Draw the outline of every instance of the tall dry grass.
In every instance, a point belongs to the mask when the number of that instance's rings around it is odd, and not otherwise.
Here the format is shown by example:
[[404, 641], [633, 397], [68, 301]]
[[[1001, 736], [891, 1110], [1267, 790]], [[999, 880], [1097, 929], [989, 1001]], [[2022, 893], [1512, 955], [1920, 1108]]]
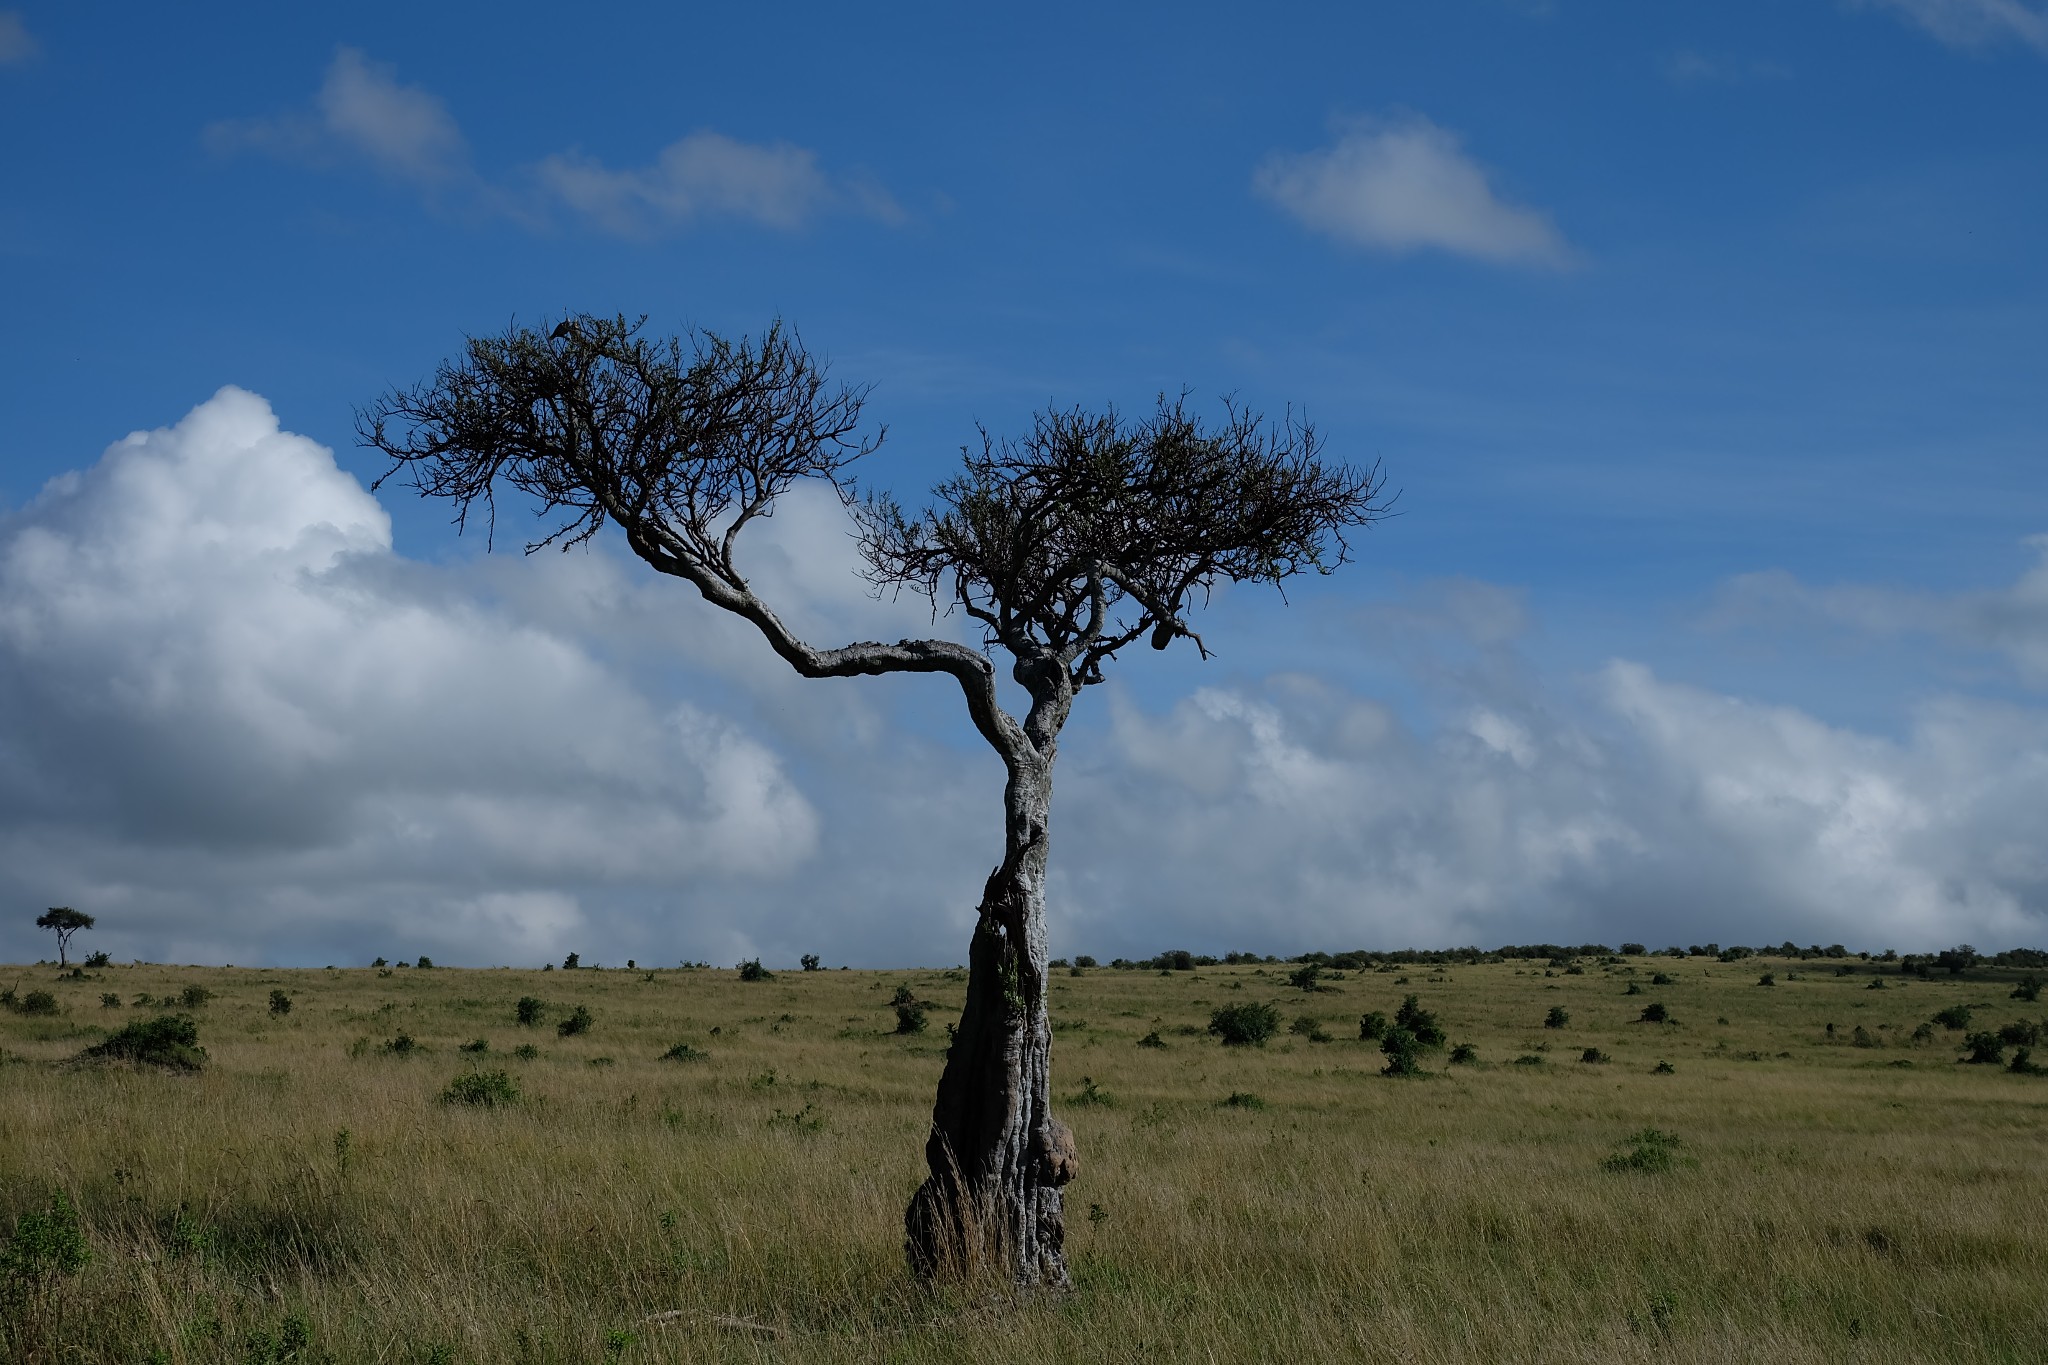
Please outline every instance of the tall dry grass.
[[[1017, 1300], [990, 1286], [925, 1288], [902, 1269], [900, 1211], [921, 1177], [921, 1136], [961, 981], [944, 971], [787, 973], [745, 984], [731, 971], [276, 971], [122, 966], [69, 982], [45, 966], [8, 972], [61, 998], [54, 1020], [0, 1014], [0, 1231], [62, 1190], [77, 1203], [95, 1257], [79, 1275], [11, 1296], [0, 1314], [0, 1358], [29, 1362], [245, 1362], [302, 1323], [309, 1358], [342, 1361], [1869, 1361], [2041, 1361], [2048, 1352], [2048, 1079], [1955, 1064], [1957, 1033], [1914, 1046], [1910, 1030], [1946, 1004], [1972, 1002], [1985, 1023], [2041, 1013], [1989, 976], [1868, 987], [1873, 969], [1755, 986], [1759, 966], [1634, 961], [1555, 977], [1527, 964], [1353, 975], [1306, 996], [1269, 968], [1211, 968], [1169, 976], [1105, 971], [1055, 979], [1056, 1087], [1081, 1143], [1083, 1174], [1068, 1192], [1074, 1292]], [[195, 1078], [65, 1062], [141, 1008], [102, 1009], [100, 993], [171, 995], [194, 983], [217, 993], [194, 1012], [213, 1063]], [[1418, 1080], [1385, 1079], [1356, 1021], [1414, 991], [1481, 1060]], [[1322, 1018], [1334, 1042], [1283, 1034], [1264, 1048], [1225, 1050], [1201, 1032], [1212, 1008], [1247, 999]], [[1679, 1135], [1681, 1163], [1666, 1173], [1612, 1173], [1602, 1162], [1646, 1125]], [[507, 1070], [523, 1098], [501, 1109], [441, 1103], [450, 1080], [476, 1067]], [[899, 1038], [888, 997], [899, 983], [940, 1004], [928, 1034]], [[579, 1002], [597, 1019], [589, 1034], [564, 1039], [552, 1025]], [[512, 1022], [520, 995], [551, 1002], [541, 1027]], [[1651, 999], [1667, 1003], [1675, 1025], [1631, 1023]], [[659, 1060], [679, 1041], [709, 1054], [697, 1062]], [[268, 1012], [273, 987], [292, 994], [290, 1014]], [[420, 1044], [410, 1056], [383, 1050], [401, 1032]], [[1663, 969], [1677, 984], [1623, 993]], [[1562, 1030], [1541, 1026], [1552, 1004], [1572, 1015]], [[1849, 1046], [1856, 1024], [1883, 1047]]]

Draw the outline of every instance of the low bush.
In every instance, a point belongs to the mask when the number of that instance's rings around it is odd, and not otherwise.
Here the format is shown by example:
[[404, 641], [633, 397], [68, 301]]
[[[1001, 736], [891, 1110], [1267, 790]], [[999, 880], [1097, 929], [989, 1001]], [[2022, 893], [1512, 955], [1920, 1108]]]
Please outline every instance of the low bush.
[[483, 1054], [489, 1052], [489, 1044], [487, 1040], [479, 1038], [459, 1045], [459, 1051], [471, 1054]]
[[1102, 1089], [1091, 1077], [1083, 1076], [1081, 1089], [1068, 1101], [1071, 1105], [1083, 1107], [1113, 1107], [1116, 1102], [1113, 1095]]
[[1664, 972], [1653, 973], [1651, 984], [1657, 986], [1667, 986], [1677, 984], [1675, 978]]
[[29, 1016], [53, 1016], [59, 1013], [59, 1003], [52, 992], [38, 989], [29, 992], [18, 1000], [11, 1002], [14, 1010], [18, 1013]]
[[540, 1021], [547, 1007], [543, 1000], [530, 996], [523, 996], [515, 1003], [515, 1017], [518, 1024], [524, 1026], [536, 1026]]
[[1972, 1019], [1973, 1012], [1970, 1006], [1959, 1004], [1945, 1008], [1932, 1016], [1931, 1022], [1949, 1031], [1963, 1031], [1968, 1029]]
[[1775, 974], [1771, 972], [1766, 972], [1761, 975], [1756, 984], [1761, 987], [1775, 987], [1777, 983]]
[[928, 1024], [926, 1009], [924, 1003], [914, 1000], [896, 1003], [894, 1007], [897, 1019], [895, 1031], [898, 1035], [912, 1035], [924, 1032]]
[[2021, 1047], [2016, 1052], [2007, 1070], [2016, 1074], [2036, 1074], [2045, 1069], [2031, 1062], [2031, 1048]]
[[409, 1033], [402, 1031], [382, 1045], [381, 1050], [388, 1054], [400, 1056], [408, 1056], [423, 1049]]
[[1588, 1047], [1581, 1053], [1580, 1062], [1586, 1064], [1605, 1064], [1611, 1061], [1610, 1056], [1596, 1047]]
[[1679, 1155], [1680, 1139], [1674, 1134], [1650, 1127], [1646, 1127], [1624, 1139], [1620, 1150], [1602, 1160], [1602, 1168], [1610, 1172], [1651, 1174], [1668, 1172], [1682, 1165], [1698, 1165], [1693, 1159]]
[[1545, 1063], [1544, 1058], [1536, 1054], [1525, 1054], [1514, 1058], [1513, 1065], [1528, 1067], [1542, 1067]]
[[1476, 1063], [1478, 1058], [1476, 1047], [1468, 1043], [1456, 1045], [1450, 1052], [1447, 1061], [1453, 1065], [1462, 1065]]
[[537, 1059], [540, 1055], [539, 1049], [531, 1043], [521, 1045], [514, 1050], [514, 1056], [523, 1061], [531, 1061]]
[[2040, 1044], [2042, 1037], [2042, 1026], [2031, 1020], [2021, 1019], [2002, 1026], [1998, 1031], [1999, 1037], [2009, 1045], [2029, 1047]]
[[1675, 1073], [1676, 1068], [1666, 1060], [1660, 1060], [1652, 1070], [1652, 1074], [1666, 1075]]
[[187, 985], [182, 990], [180, 998], [181, 1002], [186, 1009], [196, 1009], [202, 1007], [214, 998], [214, 993], [205, 987], [196, 985]]
[[1360, 1041], [1377, 1041], [1383, 1038], [1391, 1025], [1386, 1015], [1379, 1011], [1371, 1011], [1361, 1017], [1359, 1035]]
[[92, 1259], [76, 1210], [67, 1195], [59, 1191], [52, 1196], [47, 1211], [31, 1210], [21, 1215], [8, 1242], [0, 1250], [0, 1292], [19, 1294], [53, 1278], [75, 1274]]
[[676, 1044], [661, 1055], [661, 1061], [690, 1062], [707, 1060], [709, 1054], [685, 1042]]
[[1279, 1012], [1272, 1004], [1244, 1003], [1224, 1007], [1213, 1011], [1207, 1032], [1216, 1036], [1227, 1046], [1263, 1045], [1279, 1028]]
[[1434, 1012], [1421, 1008], [1418, 995], [1408, 994], [1395, 1014], [1394, 1023], [1397, 1028], [1410, 1032], [1421, 1047], [1430, 1048], [1442, 1046], [1446, 1041], [1446, 1035]]
[[1387, 1059], [1381, 1074], [1398, 1077], [1415, 1076], [1425, 1074], [1420, 1064], [1421, 1055], [1424, 1049], [1420, 1040], [1411, 1030], [1397, 1025], [1389, 1029], [1381, 1041], [1381, 1052]]
[[1552, 1006], [1548, 1011], [1542, 1025], [1547, 1029], [1562, 1029], [1570, 1022], [1570, 1014], [1560, 1006]]
[[1312, 963], [1303, 966], [1289, 974], [1288, 984], [1299, 990], [1312, 993], [1325, 988], [1318, 984], [1323, 969], [1320, 965]]
[[115, 993], [108, 992], [102, 994], [100, 998], [102, 1007], [118, 1009], [124, 1007], [120, 996]]
[[487, 1107], [515, 1104], [521, 1095], [518, 1087], [505, 1070], [486, 1071], [475, 1071], [462, 1074], [451, 1081], [440, 1097], [443, 1103], [459, 1103]]
[[558, 1035], [565, 1037], [588, 1033], [594, 1024], [594, 1017], [587, 1006], [578, 1004], [570, 1014], [559, 1022], [557, 1026]]
[[2039, 978], [2029, 975], [2016, 985], [2008, 998], [2030, 1003], [2039, 1000], [2042, 983]]
[[1150, 1049], [1165, 1049], [1167, 1045], [1157, 1030], [1153, 1030], [1138, 1040], [1137, 1046]]
[[774, 979], [774, 974], [763, 966], [759, 959], [755, 958], [739, 963], [737, 969], [740, 980], [748, 982], [768, 981]]
[[196, 1022], [187, 1015], [160, 1015], [151, 1019], [131, 1021], [112, 1036], [80, 1053], [79, 1060], [122, 1061], [169, 1070], [195, 1072], [204, 1068], [208, 1059], [205, 1049], [197, 1044]]
[[1321, 1020], [1313, 1016], [1303, 1015], [1296, 1017], [1289, 1025], [1290, 1033], [1316, 1043], [1327, 1043], [1332, 1041], [1332, 1036], [1323, 1029]]
[[1967, 1034], [1964, 1043], [1970, 1054], [1962, 1059], [1966, 1064], [1989, 1065], [2003, 1065], [2005, 1044], [1998, 1034], [1986, 1031], [1980, 1031]]
[[1266, 1102], [1254, 1093], [1235, 1091], [1218, 1103], [1218, 1107], [1223, 1107], [1258, 1111], [1267, 1108]]
[[282, 1016], [290, 1013], [293, 1003], [289, 995], [282, 989], [274, 988], [269, 992], [268, 1003], [268, 1012], [275, 1016]]
[[1660, 1002], [1653, 1002], [1644, 1007], [1639, 1016], [1639, 1022], [1668, 1023], [1673, 1021], [1666, 1006]]

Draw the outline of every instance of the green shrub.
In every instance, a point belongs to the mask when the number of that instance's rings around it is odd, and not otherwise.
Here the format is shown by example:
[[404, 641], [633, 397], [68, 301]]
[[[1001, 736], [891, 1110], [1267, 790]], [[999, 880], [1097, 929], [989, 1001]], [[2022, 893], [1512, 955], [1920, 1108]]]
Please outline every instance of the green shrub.
[[539, 1049], [531, 1043], [521, 1045], [514, 1050], [514, 1056], [523, 1061], [531, 1061], [537, 1059], [540, 1055]]
[[1762, 987], [1774, 987], [1777, 983], [1775, 974], [1771, 972], [1766, 972], [1761, 975], [1756, 984]]
[[1153, 1030], [1138, 1040], [1137, 1046], [1150, 1049], [1165, 1049], [1167, 1045], [1157, 1030]]
[[1318, 980], [1323, 970], [1320, 965], [1312, 963], [1303, 966], [1290, 973], [1288, 977], [1288, 983], [1299, 990], [1312, 993], [1322, 989]]
[[737, 968], [740, 980], [750, 982], [766, 981], [774, 979], [774, 974], [763, 966], [759, 959], [755, 958], [740, 963]]
[[1460, 1065], [1476, 1063], [1478, 1055], [1475, 1047], [1467, 1042], [1455, 1046], [1451, 1051], [1447, 1060], [1451, 1065]]
[[1234, 1091], [1225, 1099], [1219, 1102], [1219, 1107], [1224, 1107], [1258, 1111], [1267, 1108], [1266, 1102], [1254, 1093]]
[[46, 990], [37, 989], [29, 992], [17, 1001], [11, 1002], [16, 1012], [30, 1016], [52, 1016], [59, 1013], [59, 1004], [54, 994]]
[[519, 1088], [503, 1069], [487, 1072], [477, 1071], [465, 1073], [452, 1080], [440, 1097], [443, 1103], [460, 1103], [488, 1107], [514, 1104], [519, 1098]]
[[800, 959], [800, 966], [803, 971], [808, 972], [821, 970], [821, 957], [816, 954], [803, 954]]
[[102, 1007], [118, 1009], [124, 1007], [120, 996], [115, 993], [108, 992], [102, 994], [100, 998]]
[[1610, 1057], [1597, 1047], [1587, 1047], [1581, 1054], [1580, 1061], [1584, 1064], [1605, 1064], [1611, 1061]]
[[1412, 1031], [1404, 1027], [1394, 1026], [1389, 1029], [1381, 1040], [1381, 1051], [1387, 1060], [1381, 1074], [1399, 1077], [1425, 1075], [1419, 1061], [1424, 1046]]
[[1664, 972], [1653, 973], [1651, 984], [1657, 986], [1665, 986], [1677, 984], [1675, 978]]
[[1883, 990], [1888, 989], [1887, 983], [1881, 976], [1870, 981], [1865, 989], [1868, 990]]
[[1971, 1022], [1973, 1013], [1970, 1006], [1959, 1004], [1945, 1008], [1932, 1016], [1932, 1022], [1949, 1031], [1965, 1031]]
[[1083, 1076], [1082, 1087], [1069, 1101], [1070, 1105], [1086, 1107], [1112, 1107], [1116, 1102], [1112, 1094], [1102, 1089], [1091, 1077]]
[[1932, 1040], [1935, 1030], [1931, 1023], [1923, 1022], [1915, 1028], [1910, 1036], [1913, 1043], [1923, 1044]]
[[1641, 985], [1634, 981], [1629, 981], [1623, 995], [1630, 996], [1639, 995], [1643, 993]]
[[274, 988], [269, 992], [268, 1003], [268, 1010], [270, 1014], [277, 1016], [289, 1014], [293, 1006], [290, 996], [282, 989]]
[[208, 1059], [206, 1051], [197, 1044], [196, 1022], [187, 1015], [160, 1015], [146, 1021], [132, 1020], [115, 1034], [79, 1054], [79, 1060], [118, 1060], [170, 1070], [195, 1072], [203, 1069]]
[[105, 951], [95, 951], [86, 958], [84, 964], [85, 968], [96, 969], [105, 968], [111, 966], [111, 961], [109, 953]]
[[1644, 1007], [1639, 1016], [1639, 1022], [1668, 1023], [1673, 1021], [1665, 1005], [1660, 1002], [1653, 1002]]
[[2002, 1026], [1998, 1031], [1999, 1037], [2009, 1045], [2030, 1047], [2039, 1044], [2042, 1039], [2042, 1026], [2031, 1020], [2021, 1019]]
[[1969, 1049], [1969, 1055], [1962, 1060], [1969, 1064], [1992, 1065], [2003, 1065], [2005, 1043], [1997, 1034], [1986, 1031], [1968, 1033], [1964, 1041], [1964, 1046]]
[[1435, 1013], [1421, 1008], [1417, 994], [1408, 994], [1395, 1014], [1394, 1023], [1398, 1029], [1406, 1031], [1413, 1035], [1418, 1045], [1424, 1048], [1441, 1047], [1446, 1041], [1446, 1035], [1439, 1023]]
[[40, 1212], [32, 1210], [21, 1215], [7, 1244], [0, 1248], [0, 1291], [19, 1294], [53, 1278], [76, 1274], [92, 1257], [75, 1209], [67, 1195], [60, 1191], [53, 1194], [47, 1211]]
[[2039, 978], [2029, 975], [2016, 985], [2008, 998], [2030, 1003], [2039, 1000], [2042, 983]]
[[515, 1003], [515, 1017], [518, 1024], [524, 1026], [537, 1026], [547, 1007], [544, 1001], [536, 997], [523, 996]]
[[913, 1000], [900, 1002], [894, 1005], [897, 1020], [895, 1032], [900, 1035], [913, 1035], [925, 1031], [928, 1021], [924, 1003]]
[[1560, 1006], [1551, 1006], [1547, 1013], [1542, 1025], [1547, 1029], [1562, 1029], [1570, 1022], [1570, 1014]]
[[205, 987], [196, 985], [186, 985], [181, 992], [180, 1000], [185, 1009], [195, 1009], [203, 1006], [214, 998], [214, 993]]
[[586, 1006], [580, 1004], [575, 1006], [570, 1015], [561, 1020], [557, 1026], [558, 1035], [565, 1037], [588, 1033], [594, 1024], [594, 1017]]
[[489, 1044], [486, 1039], [478, 1038], [460, 1045], [458, 1050], [464, 1053], [475, 1054], [483, 1054], [489, 1052]]
[[2021, 1047], [2016, 1052], [2008, 1068], [2010, 1072], [2017, 1074], [2036, 1074], [2044, 1069], [2031, 1062], [2031, 1048]]
[[1223, 1007], [1212, 1012], [1207, 1032], [1218, 1037], [1227, 1046], [1263, 1045], [1279, 1027], [1279, 1011], [1271, 1004], [1247, 1002]]
[[406, 1056], [423, 1049], [409, 1033], [402, 1031], [383, 1045], [381, 1050], [391, 1055]]
[[1362, 1016], [1360, 1022], [1359, 1037], [1361, 1041], [1377, 1041], [1384, 1037], [1390, 1026], [1388, 1018], [1382, 1011], [1371, 1011]]
[[676, 1044], [662, 1054], [661, 1060], [680, 1062], [691, 1062], [707, 1060], [710, 1054], [685, 1042]]
[[1537, 1054], [1524, 1054], [1514, 1059], [1513, 1065], [1528, 1067], [1540, 1067], [1546, 1064], [1544, 1058]]
[[1666, 1173], [1681, 1165], [1697, 1165], [1696, 1161], [1677, 1154], [1681, 1141], [1676, 1135], [1647, 1126], [1623, 1140], [1620, 1151], [1602, 1160], [1602, 1168], [1608, 1171], [1619, 1173]]
[[1314, 1016], [1302, 1015], [1296, 1017], [1289, 1026], [1290, 1033], [1316, 1043], [1327, 1043], [1332, 1041], [1332, 1037], [1323, 1028], [1320, 1020]]
[[1666, 1075], [1675, 1073], [1676, 1068], [1666, 1060], [1660, 1060], [1652, 1070], [1652, 1074]]

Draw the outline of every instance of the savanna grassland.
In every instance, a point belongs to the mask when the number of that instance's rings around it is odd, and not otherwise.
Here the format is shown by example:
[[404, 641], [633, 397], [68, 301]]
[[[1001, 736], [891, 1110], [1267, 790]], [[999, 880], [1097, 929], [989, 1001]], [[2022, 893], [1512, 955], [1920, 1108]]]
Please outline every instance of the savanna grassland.
[[[1055, 975], [1056, 1091], [1084, 1162], [1067, 1200], [1073, 1291], [1016, 1300], [989, 1285], [927, 1289], [903, 1269], [900, 1214], [923, 1173], [921, 1143], [960, 981], [948, 971], [788, 972], [751, 982], [728, 970], [247, 970], [115, 965], [63, 980], [51, 966], [4, 969], [18, 992], [51, 991], [57, 1014], [0, 1013], [0, 1228], [51, 1229], [53, 1199], [69, 1201], [90, 1257], [69, 1274], [15, 1247], [0, 1320], [0, 1357], [21, 1362], [1062, 1361], [2040, 1361], [2048, 1357], [2048, 1077], [1958, 1062], [1965, 1031], [1913, 1032], [1950, 1005], [1972, 1006], [1971, 1032], [2048, 1013], [2010, 996], [2018, 971], [1912, 978], [1863, 964], [1694, 959], [1585, 959], [1576, 973], [1519, 963], [1337, 974], [1305, 993], [1273, 965]], [[127, 1021], [188, 1013], [211, 1060], [198, 1074], [68, 1060]], [[1478, 1060], [1425, 1052], [1426, 1077], [1389, 1079], [1357, 1021], [1413, 993]], [[1265, 1046], [1223, 1048], [1205, 1029], [1216, 1008], [1274, 1002], [1283, 1027]], [[897, 1035], [896, 988], [931, 1004], [925, 1033]], [[516, 1096], [470, 1081], [472, 1103], [444, 1098], [457, 1078], [501, 1072]], [[547, 1003], [536, 1024], [515, 1022], [521, 996]], [[558, 1031], [580, 1004], [588, 1031]], [[1657, 1002], [1672, 1022], [1638, 1021]]]

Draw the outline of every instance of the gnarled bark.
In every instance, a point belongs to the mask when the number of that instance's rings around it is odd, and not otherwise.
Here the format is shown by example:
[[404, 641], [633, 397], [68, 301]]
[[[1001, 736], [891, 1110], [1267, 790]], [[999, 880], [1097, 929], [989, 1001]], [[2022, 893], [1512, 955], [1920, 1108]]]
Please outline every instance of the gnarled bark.
[[913, 1267], [925, 1275], [956, 1276], [998, 1270], [1024, 1285], [1063, 1286], [1069, 1282], [1064, 1253], [1063, 1188], [1079, 1168], [1071, 1131], [1051, 1115], [1044, 887], [1050, 783], [1050, 762], [1014, 767], [1006, 792], [1006, 855], [986, 883], [970, 952], [967, 997], [939, 1086], [926, 1152], [929, 1175], [906, 1210], [906, 1249]]

